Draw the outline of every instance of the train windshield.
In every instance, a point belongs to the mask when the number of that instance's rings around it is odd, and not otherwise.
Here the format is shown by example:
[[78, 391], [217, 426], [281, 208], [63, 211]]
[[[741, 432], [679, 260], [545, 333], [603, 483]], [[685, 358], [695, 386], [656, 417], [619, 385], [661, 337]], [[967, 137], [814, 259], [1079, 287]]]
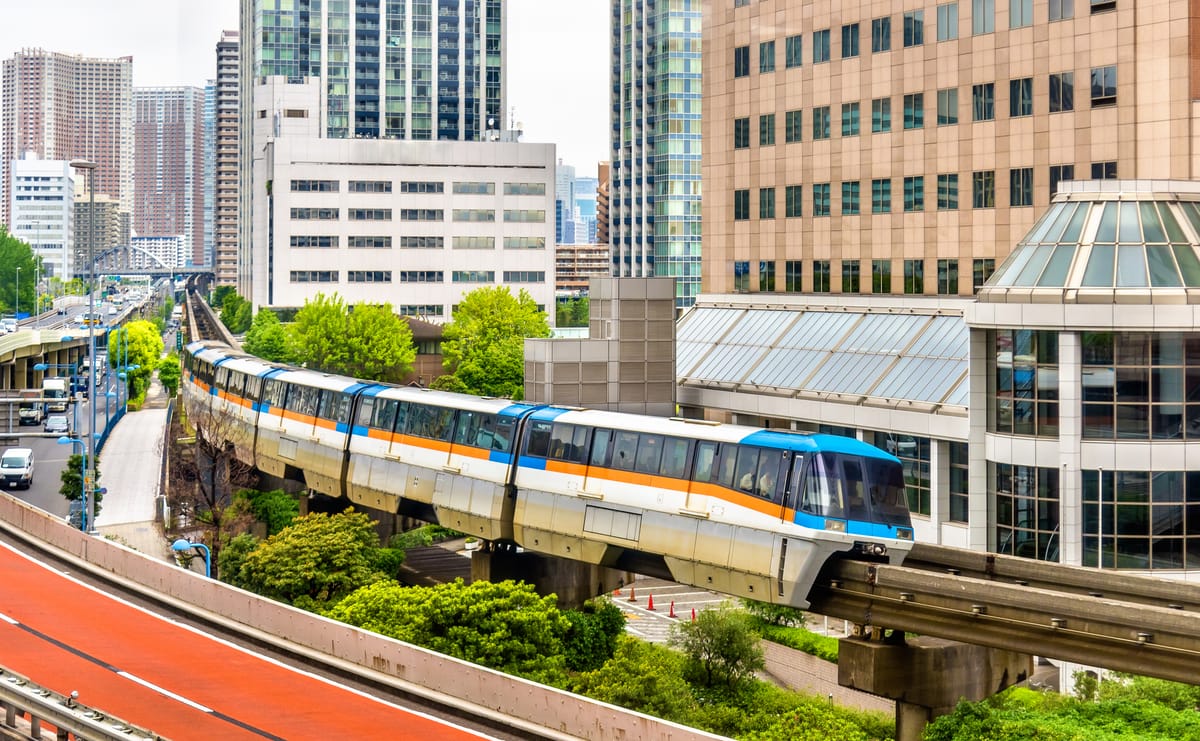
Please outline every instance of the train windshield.
[[892, 526], [911, 527], [907, 504], [902, 467], [895, 462], [879, 459], [820, 453], [812, 456], [796, 455], [793, 461], [792, 485], [801, 511], [829, 518], [876, 522]]
[[871, 508], [874, 514], [873, 520], [895, 527], [911, 528], [911, 523], [902, 466], [892, 461], [873, 458], [863, 458], [860, 463], [865, 467], [869, 486]]

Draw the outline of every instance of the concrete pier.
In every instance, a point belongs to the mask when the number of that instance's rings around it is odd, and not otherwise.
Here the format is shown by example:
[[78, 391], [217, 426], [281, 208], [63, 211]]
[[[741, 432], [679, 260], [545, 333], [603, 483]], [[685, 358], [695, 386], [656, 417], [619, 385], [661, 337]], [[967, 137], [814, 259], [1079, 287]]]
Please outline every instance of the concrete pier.
[[632, 573], [586, 563], [514, 550], [500, 549], [482, 550], [473, 553], [471, 561], [471, 581], [480, 580], [495, 582], [510, 579], [532, 583], [539, 595], [556, 594], [559, 609], [576, 608], [589, 599], [607, 593], [632, 581], [634, 577]]

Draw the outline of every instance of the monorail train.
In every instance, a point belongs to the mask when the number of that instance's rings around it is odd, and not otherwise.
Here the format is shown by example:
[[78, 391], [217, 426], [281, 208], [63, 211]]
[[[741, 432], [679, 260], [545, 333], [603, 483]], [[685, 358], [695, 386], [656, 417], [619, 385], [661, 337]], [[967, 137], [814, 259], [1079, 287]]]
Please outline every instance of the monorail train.
[[656, 576], [756, 600], [808, 607], [807, 595], [822, 565], [833, 556], [901, 562], [913, 544], [900, 460], [864, 442], [830, 435], [794, 433], [699, 421], [534, 404], [368, 382], [270, 363], [214, 342], [202, 341], [187, 345], [183, 389], [190, 416], [210, 421], [201, 432], [232, 448], [239, 459], [268, 473], [302, 482], [310, 489], [375, 509], [413, 516], [499, 543], [541, 553]]

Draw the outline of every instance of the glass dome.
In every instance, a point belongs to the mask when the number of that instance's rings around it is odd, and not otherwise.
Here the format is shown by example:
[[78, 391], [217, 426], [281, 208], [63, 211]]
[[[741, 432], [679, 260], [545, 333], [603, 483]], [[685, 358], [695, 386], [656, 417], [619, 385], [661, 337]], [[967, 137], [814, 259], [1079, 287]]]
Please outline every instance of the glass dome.
[[979, 301], [1089, 302], [1093, 301], [1158, 302], [1173, 294], [1177, 302], [1200, 303], [1200, 191], [1194, 183], [1169, 183], [1197, 190], [1193, 193], [1161, 188], [1162, 184], [1149, 181], [1089, 181], [1066, 183], [1045, 213], [978, 293]]

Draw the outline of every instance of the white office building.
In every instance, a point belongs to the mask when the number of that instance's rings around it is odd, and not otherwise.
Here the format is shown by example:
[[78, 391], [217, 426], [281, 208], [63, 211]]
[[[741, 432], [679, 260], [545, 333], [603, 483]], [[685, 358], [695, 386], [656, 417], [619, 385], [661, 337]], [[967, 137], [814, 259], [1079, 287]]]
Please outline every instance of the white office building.
[[130, 240], [130, 267], [138, 270], [171, 269], [186, 265], [192, 254], [190, 237], [182, 235], [134, 237]]
[[35, 255], [41, 259], [45, 276], [69, 281], [75, 274], [73, 242], [74, 228], [74, 172], [66, 160], [40, 160], [33, 153], [27, 153], [23, 158], [12, 162], [10, 170], [12, 177], [10, 191], [13, 197], [8, 210], [11, 215], [10, 233], [32, 246]]

